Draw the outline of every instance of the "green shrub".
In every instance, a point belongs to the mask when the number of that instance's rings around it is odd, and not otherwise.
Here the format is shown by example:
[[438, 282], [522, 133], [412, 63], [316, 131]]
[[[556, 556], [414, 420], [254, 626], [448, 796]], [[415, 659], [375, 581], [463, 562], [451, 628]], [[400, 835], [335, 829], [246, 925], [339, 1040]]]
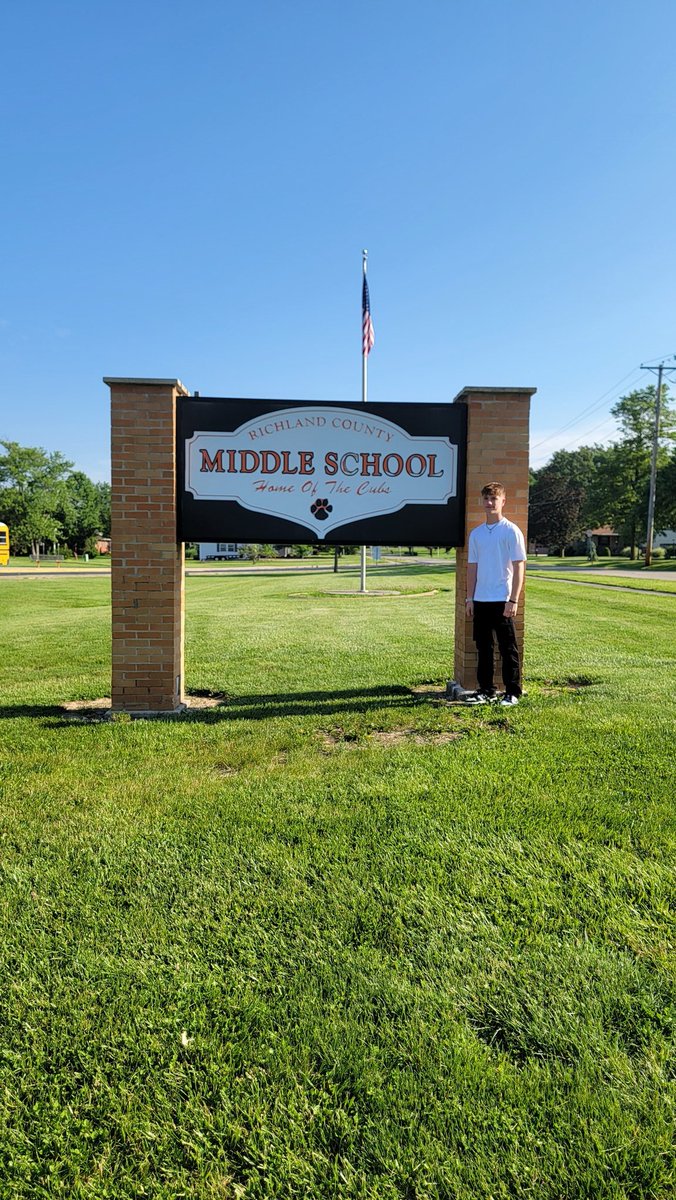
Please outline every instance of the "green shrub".
[[652, 559], [663, 560], [667, 557], [666, 553], [666, 549], [663, 547], [654, 547], [652, 553]]
[[597, 551], [598, 557], [611, 557], [611, 552], [609, 546], [600, 546]]

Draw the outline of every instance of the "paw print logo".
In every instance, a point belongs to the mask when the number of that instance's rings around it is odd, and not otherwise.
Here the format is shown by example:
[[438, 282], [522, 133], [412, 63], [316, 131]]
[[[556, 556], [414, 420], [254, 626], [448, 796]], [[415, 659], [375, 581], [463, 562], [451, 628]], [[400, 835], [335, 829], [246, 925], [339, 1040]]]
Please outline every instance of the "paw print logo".
[[332, 510], [332, 505], [328, 503], [328, 499], [322, 499], [318, 498], [311, 506], [310, 510], [313, 516], [318, 520], [326, 520], [329, 514]]

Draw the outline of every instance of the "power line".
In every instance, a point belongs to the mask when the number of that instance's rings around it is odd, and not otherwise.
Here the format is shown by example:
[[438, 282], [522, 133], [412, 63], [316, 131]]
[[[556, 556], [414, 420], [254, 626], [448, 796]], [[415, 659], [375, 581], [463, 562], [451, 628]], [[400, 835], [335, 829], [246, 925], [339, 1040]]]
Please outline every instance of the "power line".
[[532, 451], [547, 443], [548, 441], [578, 424], [586, 417], [592, 414], [616, 397], [610, 393], [617, 393], [624, 383], [638, 372], [640, 377], [634, 382], [639, 383], [642, 374], [647, 373], [640, 367], [636, 367], [611, 387], [576, 417], [531, 447]]
[[[604, 406], [603, 403], [596, 403], [584, 411], [581, 417], [574, 419], [559, 429], [553, 432], [539, 442], [531, 446], [531, 452], [553, 440], [561, 434], [580, 422], [583, 416], [590, 416], [600, 408]], [[642, 364], [642, 368], [634, 368], [640, 372], [638, 378], [634, 381], [634, 385], [638, 385], [642, 381], [642, 377], [655, 368]], [[621, 389], [619, 385], [615, 385], [616, 389], [616, 394], [610, 397], [605, 403], [609, 403], [619, 395]], [[590, 435], [603, 426], [604, 421], [586, 432]], [[566, 449], [574, 444], [574, 440], [558, 449]], [[666, 394], [667, 384], [663, 383], [662, 387], [664, 396]], [[631, 376], [625, 376], [623, 381], [620, 381], [620, 384], [627, 380]], [[676, 360], [676, 354], [670, 357]], [[609, 395], [605, 392], [604, 397]], [[676, 368], [664, 368], [667, 369], [676, 369]]]
[[[607, 420], [611, 415], [610, 412], [605, 419], [590, 430], [587, 430], [585, 436], [591, 435], [606, 424]], [[557, 449], [566, 450], [574, 446], [576, 439], [572, 439], [574, 440]], [[662, 397], [666, 395], [667, 384], [662, 382]], [[644, 375], [654, 368], [647, 368], [642, 371]], [[676, 367], [672, 368], [665, 367], [665, 370], [676, 370]], [[558, 435], [552, 434], [551, 439]], [[638, 383], [641, 377], [639, 375], [639, 380], [635, 381]], [[545, 443], [539, 443], [540, 446]], [[676, 359], [676, 354], [674, 357]]]
[[[656, 398], [653, 437], [652, 441], [647, 528], [646, 539], [645, 562], [646, 567], [650, 567], [652, 556], [652, 546], [654, 530], [654, 517], [656, 493], [657, 458], [658, 454], [660, 431], [660, 414], [663, 382], [663, 374], [676, 371], [676, 366], [668, 366], [666, 360], [644, 368], [657, 374]], [[676, 355], [668, 356], [672, 361], [676, 361]]]
[[641, 366], [650, 371], [652, 368], [651, 364], [656, 368], [661, 363], [665, 366], [669, 360], [676, 361], [676, 354], [667, 353], [658, 356], [653, 360], [649, 360], [649, 362]]
[[[590, 430], [587, 431], [586, 436], [592, 434], [603, 427], [607, 422], [611, 414], [608, 414], [604, 419], [604, 420]], [[573, 441], [558, 449], [568, 449], [574, 445], [576, 439], [571, 440]]]

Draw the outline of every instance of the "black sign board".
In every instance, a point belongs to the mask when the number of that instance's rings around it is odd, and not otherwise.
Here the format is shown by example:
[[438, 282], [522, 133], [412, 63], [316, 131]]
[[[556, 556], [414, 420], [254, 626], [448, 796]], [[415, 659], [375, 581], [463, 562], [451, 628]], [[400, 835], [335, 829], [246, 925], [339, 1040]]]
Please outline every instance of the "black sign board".
[[179, 540], [273, 543], [385, 544], [462, 545], [464, 540], [466, 440], [466, 406], [418, 403], [359, 404], [279, 400], [184, 397], [178, 401], [178, 437]]

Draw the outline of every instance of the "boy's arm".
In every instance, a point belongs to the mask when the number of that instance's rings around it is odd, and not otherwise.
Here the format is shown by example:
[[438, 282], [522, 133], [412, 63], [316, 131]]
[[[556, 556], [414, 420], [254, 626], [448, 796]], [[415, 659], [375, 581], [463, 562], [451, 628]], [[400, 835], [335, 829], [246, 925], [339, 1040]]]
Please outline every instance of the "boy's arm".
[[513, 572], [511, 594], [505, 605], [504, 614], [505, 617], [512, 617], [516, 614], [520, 595], [523, 585], [525, 573], [525, 560], [512, 561]]
[[467, 565], [467, 587], [465, 605], [466, 616], [472, 618], [474, 613], [474, 604], [473, 600], [477, 577], [477, 562], [469, 562]]

